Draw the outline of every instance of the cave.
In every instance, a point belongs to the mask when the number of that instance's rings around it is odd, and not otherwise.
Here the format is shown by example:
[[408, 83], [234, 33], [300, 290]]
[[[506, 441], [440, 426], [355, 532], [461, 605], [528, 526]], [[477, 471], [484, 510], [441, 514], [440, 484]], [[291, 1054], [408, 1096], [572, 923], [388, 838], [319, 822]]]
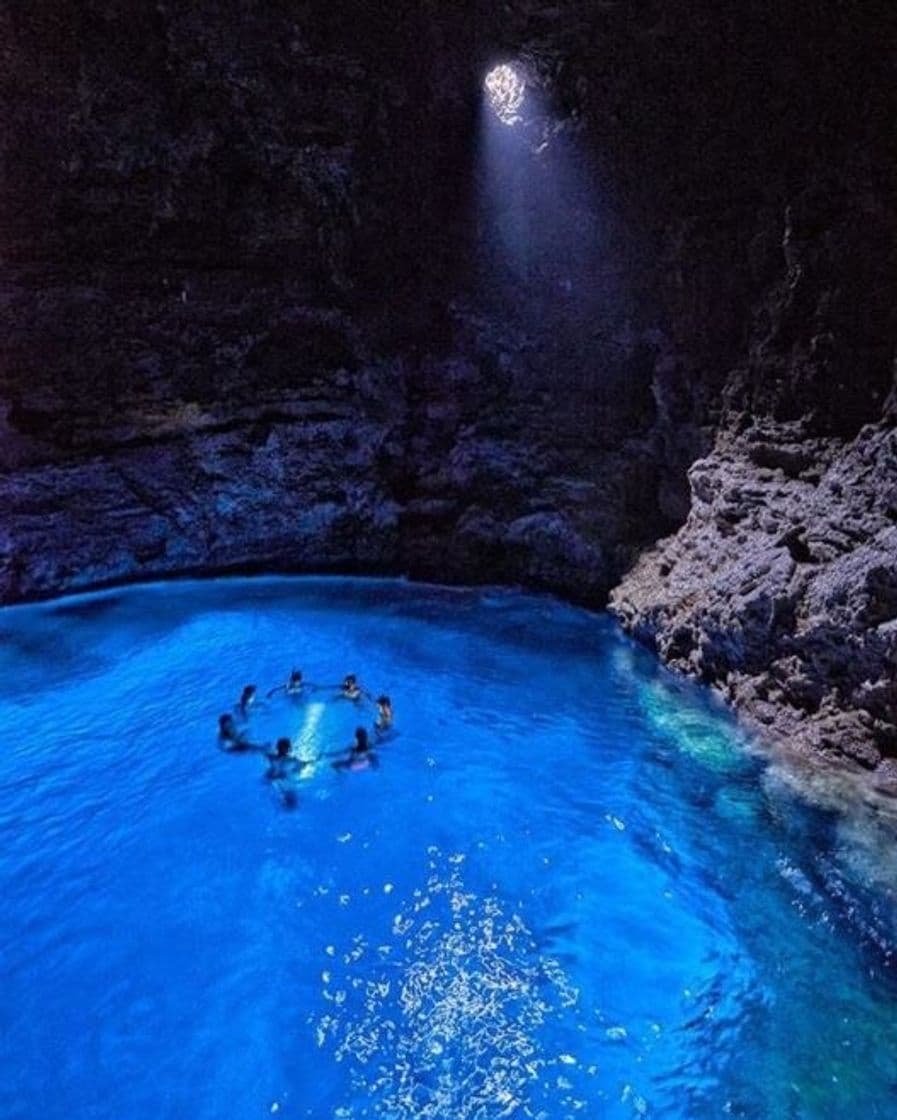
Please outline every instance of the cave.
[[583, 0], [397, 0], [387, 9], [353, 0], [33, 1], [0, 5], [3, 48], [0, 271], [6, 326], [0, 351], [0, 605], [11, 608], [131, 584], [231, 576], [397, 577], [448, 587], [513, 587], [601, 614], [683, 682], [692, 677], [723, 702], [765, 751], [892, 805], [897, 786], [897, 11], [887, 2]]
[[[871, 605], [882, 569], [894, 580], [895, 524], [893, 12], [885, 5], [719, 4], [513, 3], [398, 6], [389, 21], [362, 7], [218, 5], [39, 4], [7, 7], [2, 258], [7, 325], [3, 346], [0, 600], [9, 603], [121, 581], [227, 570], [393, 573], [424, 579], [521, 584], [604, 607], [675, 667], [708, 680], [769, 734], [822, 752], [824, 742], [889, 785], [897, 746], [894, 611]], [[794, 661], [826, 694], [810, 721], [780, 668]], [[851, 647], [850, 680], [831, 687], [820, 671], [832, 641]], [[744, 628], [740, 619], [756, 598], [779, 604], [765, 624]], [[757, 705], [771, 678], [782, 680], [776, 705]], [[679, 657], [683, 628], [696, 638]]]

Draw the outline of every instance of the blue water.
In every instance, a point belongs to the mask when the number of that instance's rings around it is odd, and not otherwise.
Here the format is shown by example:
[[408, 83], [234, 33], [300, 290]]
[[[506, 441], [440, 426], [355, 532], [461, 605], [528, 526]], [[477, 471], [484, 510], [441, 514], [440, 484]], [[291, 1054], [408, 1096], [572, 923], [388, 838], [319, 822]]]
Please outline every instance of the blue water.
[[[670, 677], [601, 618], [543, 599], [492, 591], [464, 591], [347, 580], [239, 580], [149, 586], [0, 612], [0, 902], [2, 958], [0, 1117], [11, 1118], [409, 1118], [464, 1120], [500, 1118], [892, 1118], [897, 1116], [897, 992], [890, 959], [896, 936], [892, 825], [876, 806], [824, 803], [760, 757], [702, 692]], [[318, 683], [338, 682], [348, 671], [394, 699], [397, 735], [379, 751], [380, 768], [351, 774], [312, 764], [298, 784], [298, 809], [285, 811], [257, 756], [231, 756], [216, 749], [215, 722], [251, 680], [264, 691], [296, 665]], [[324, 690], [300, 702], [280, 696], [251, 716], [251, 734], [262, 741], [287, 733], [305, 759], [343, 746], [374, 714]]]

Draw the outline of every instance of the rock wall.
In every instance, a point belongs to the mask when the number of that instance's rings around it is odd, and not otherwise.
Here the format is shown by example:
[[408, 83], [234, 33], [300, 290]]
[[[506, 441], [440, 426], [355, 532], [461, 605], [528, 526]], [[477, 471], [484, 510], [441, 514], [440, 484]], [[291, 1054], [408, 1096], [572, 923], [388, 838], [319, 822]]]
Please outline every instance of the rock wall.
[[657, 650], [668, 664], [712, 684], [767, 734], [797, 749], [845, 756], [874, 771], [880, 786], [897, 793], [897, 352], [895, 215], [868, 184], [862, 193], [828, 185], [807, 190], [786, 212], [782, 226], [782, 275], [757, 307], [744, 366], [731, 373], [725, 391], [727, 409], [711, 452], [690, 467], [691, 510], [682, 528], [643, 556], [612, 594], [611, 607], [628, 631]]
[[[254, 567], [388, 571], [467, 580], [522, 580], [598, 603], [637, 548], [674, 524], [654, 497], [665, 476], [653, 431], [652, 358], [635, 302], [633, 269], [610, 269], [580, 236], [590, 168], [558, 203], [552, 162], [535, 154], [529, 132], [505, 153], [496, 179], [482, 150], [482, 79], [486, 60], [496, 49], [493, 15], [432, 4], [398, 3], [387, 21], [364, 5], [217, 3], [39, 2], [0, 8], [4, 69], [0, 294], [7, 314], [0, 373], [0, 600], [6, 601], [124, 578]], [[594, 247], [627, 242], [623, 215], [601, 198], [603, 228]], [[518, 227], [531, 230], [523, 255], [508, 254], [504, 237]], [[580, 260], [556, 259], [559, 238]]]
[[534, 388], [522, 360], [526, 340], [458, 309], [450, 329], [464, 353], [382, 356], [344, 311], [311, 307], [285, 283], [245, 274], [182, 273], [178, 286], [143, 268], [51, 283], [46, 273], [20, 274], [6, 292], [12, 326], [6, 348], [29, 371], [7, 387], [0, 428], [0, 598], [10, 601], [118, 580], [190, 572], [261, 569], [405, 573], [440, 580], [520, 582], [553, 589], [583, 601], [602, 602], [618, 571], [669, 523], [658, 510], [659, 451], [644, 420], [625, 441], [590, 417], [553, 417], [547, 393]]
[[683, 529], [644, 555], [611, 595], [612, 609], [631, 633], [657, 650], [668, 664], [712, 684], [768, 734], [795, 747], [845, 754], [869, 768], [879, 768], [880, 781], [895, 788], [893, 764], [879, 765], [897, 754], [897, 434], [892, 423], [865, 427], [850, 443], [804, 439], [793, 429], [756, 427], [744, 436], [721, 434], [711, 454], [691, 467], [692, 507]]

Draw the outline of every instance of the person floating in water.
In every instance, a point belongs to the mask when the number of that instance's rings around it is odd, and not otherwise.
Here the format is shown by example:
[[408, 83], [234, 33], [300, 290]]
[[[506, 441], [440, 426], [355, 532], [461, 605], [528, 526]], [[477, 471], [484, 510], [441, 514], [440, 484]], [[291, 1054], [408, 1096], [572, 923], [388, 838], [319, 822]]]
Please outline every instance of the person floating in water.
[[340, 688], [340, 695], [344, 698], [354, 701], [360, 700], [363, 695], [363, 691], [358, 684], [356, 674], [348, 674], [345, 678]]
[[378, 736], [383, 736], [392, 729], [394, 717], [392, 705], [390, 697], [384, 694], [378, 697], [376, 701], [378, 714], [374, 726]]
[[267, 753], [269, 765], [264, 777], [270, 781], [279, 794], [284, 807], [291, 809], [296, 808], [299, 803], [298, 795], [292, 783], [307, 763], [291, 754], [292, 746], [290, 738], [282, 737], [277, 740], [274, 751]]
[[268, 699], [277, 693], [282, 692], [288, 695], [300, 695], [307, 686], [304, 680], [302, 671], [294, 668], [291, 672], [286, 682], [273, 688], [267, 694]]
[[232, 713], [225, 713], [219, 716], [219, 738], [221, 749], [232, 752], [243, 752], [256, 751], [264, 749], [261, 745], [250, 742], [245, 735], [238, 727]]
[[257, 687], [253, 684], [248, 684], [243, 688], [237, 708], [241, 716], [247, 718], [250, 710], [256, 702], [257, 694]]
[[372, 751], [367, 730], [362, 727], [357, 727], [354, 742], [349, 746], [347, 756], [339, 759], [332, 764], [334, 769], [343, 770], [360, 770], [375, 767], [379, 764], [376, 754]]
[[265, 776], [272, 781], [283, 780], [300, 772], [308, 763], [292, 755], [292, 744], [289, 738], [281, 737], [276, 742], [274, 751], [266, 753], [269, 761], [269, 766]]

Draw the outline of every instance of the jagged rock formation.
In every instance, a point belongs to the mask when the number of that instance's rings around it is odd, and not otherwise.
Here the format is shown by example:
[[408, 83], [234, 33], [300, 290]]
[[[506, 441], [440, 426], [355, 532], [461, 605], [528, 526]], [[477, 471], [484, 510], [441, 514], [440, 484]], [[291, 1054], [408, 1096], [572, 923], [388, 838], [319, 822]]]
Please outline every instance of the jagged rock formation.
[[[674, 665], [714, 683], [774, 732], [846, 752], [872, 766], [896, 751], [893, 709], [893, 406], [895, 251], [894, 14], [889, 5], [750, 4], [509, 0], [504, 4], [398, 0], [387, 19], [370, 4], [239, 0], [138, 4], [131, 0], [38, 1], [0, 6], [0, 294], [6, 321], [0, 356], [0, 602], [130, 578], [251, 568], [407, 573], [425, 578], [521, 582], [601, 605], [616, 584], [612, 606], [626, 626]], [[506, 56], [520, 61], [536, 97], [517, 133], [489, 134], [480, 88], [487, 65]]]
[[734, 371], [725, 390], [729, 409], [711, 452], [690, 468], [691, 509], [683, 527], [644, 556], [613, 593], [611, 607], [629, 631], [656, 649], [669, 664], [712, 684], [768, 734], [798, 749], [844, 755], [875, 771], [880, 786], [897, 793], [897, 536], [897, 374], [893, 296], [897, 289], [897, 259], [892, 216], [869, 199], [849, 202], [830, 185], [824, 193], [814, 190], [787, 211], [783, 234], [783, 280], [772, 286], [756, 317], [745, 368]]
[[[837, 441], [803, 440], [796, 430], [756, 428], [745, 436], [720, 435], [712, 454], [691, 467], [692, 507], [684, 528], [643, 556], [612, 595], [612, 609], [635, 636], [655, 648], [670, 665], [714, 685], [765, 732], [795, 747], [842, 753], [873, 769], [897, 753], [897, 432], [892, 425], [867, 426], [846, 446]], [[897, 789], [895, 772], [887, 764], [878, 772], [881, 783]]]

